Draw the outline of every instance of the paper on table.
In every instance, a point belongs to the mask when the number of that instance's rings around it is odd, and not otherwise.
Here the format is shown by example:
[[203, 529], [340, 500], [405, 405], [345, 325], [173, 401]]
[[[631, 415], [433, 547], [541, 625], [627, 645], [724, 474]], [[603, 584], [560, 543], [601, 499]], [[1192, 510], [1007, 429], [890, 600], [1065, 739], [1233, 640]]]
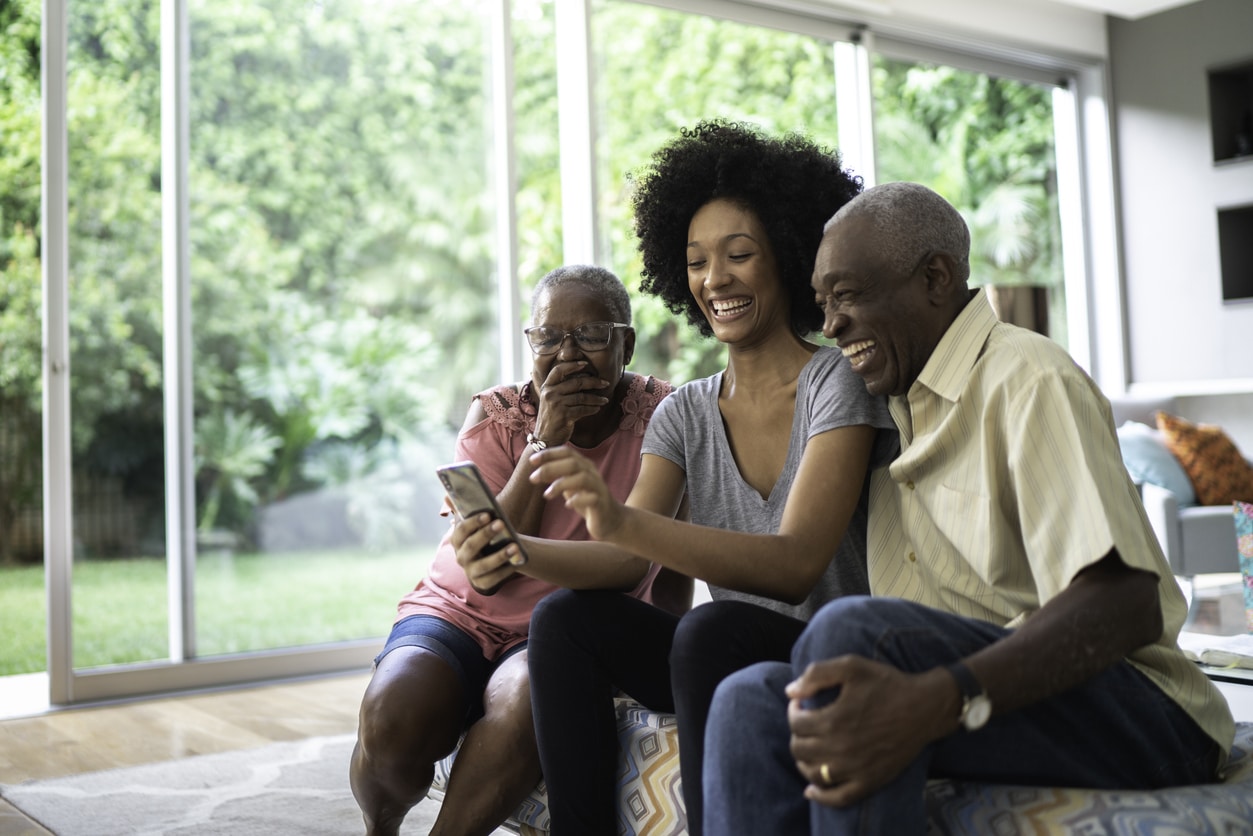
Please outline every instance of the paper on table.
[[1179, 634], [1179, 646], [1190, 659], [1216, 667], [1236, 667], [1253, 669], [1253, 634], [1240, 634], [1225, 636], [1214, 635], [1184, 631]]

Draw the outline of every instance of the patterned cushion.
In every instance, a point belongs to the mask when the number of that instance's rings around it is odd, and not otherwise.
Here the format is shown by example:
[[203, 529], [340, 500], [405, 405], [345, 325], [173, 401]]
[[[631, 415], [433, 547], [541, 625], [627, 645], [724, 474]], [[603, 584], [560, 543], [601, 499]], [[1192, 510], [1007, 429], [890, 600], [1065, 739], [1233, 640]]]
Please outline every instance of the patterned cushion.
[[[618, 698], [615, 703], [621, 752], [619, 764], [619, 836], [679, 836], [686, 833], [686, 816], [683, 804], [679, 771], [677, 731], [674, 714], [651, 712], [629, 698]], [[546, 788], [542, 781], [505, 824], [506, 828], [528, 836], [548, 833], [550, 828]], [[435, 777], [430, 795], [442, 799], [456, 751], [436, 765]]]
[[1246, 628], [1249, 633], [1253, 633], [1253, 503], [1241, 502], [1233, 502], [1238, 555], [1243, 584], [1246, 622]]
[[1225, 505], [1237, 501], [1253, 501], [1253, 468], [1222, 429], [1214, 425], [1195, 424], [1160, 410], [1156, 415], [1157, 426], [1165, 434], [1167, 446], [1183, 466], [1194, 486], [1199, 505]]
[[1223, 783], [1171, 788], [1153, 792], [1021, 787], [933, 780], [927, 789], [928, 834], [1017, 834], [1042, 833], [1103, 834], [1186, 834], [1197, 836], [1250, 833], [1253, 820], [1253, 723], [1237, 724], [1237, 734]]
[[[1173, 788], [1154, 792], [1025, 787], [935, 780], [927, 786], [928, 832], [932, 836], [982, 836], [986, 834], [1073, 833], [1096, 834], [1248, 834], [1253, 817], [1253, 723], [1239, 723], [1223, 783]], [[677, 731], [673, 715], [650, 711], [625, 697], [616, 701], [619, 737], [624, 749], [619, 768], [619, 834], [630, 836], [678, 836], [687, 832], [679, 774]], [[546, 789], [542, 781], [504, 827], [526, 836], [542, 836], [549, 832]], [[441, 799], [455, 752], [438, 765], [431, 795]]]

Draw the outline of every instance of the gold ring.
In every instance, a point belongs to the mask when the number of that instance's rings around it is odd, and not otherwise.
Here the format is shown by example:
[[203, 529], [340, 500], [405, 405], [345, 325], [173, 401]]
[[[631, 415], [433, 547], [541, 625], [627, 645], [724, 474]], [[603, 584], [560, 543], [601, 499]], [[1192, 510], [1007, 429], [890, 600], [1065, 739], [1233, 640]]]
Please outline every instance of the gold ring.
[[830, 773], [829, 764], [823, 763], [820, 768], [820, 775], [825, 786], [831, 786], [833, 783]]

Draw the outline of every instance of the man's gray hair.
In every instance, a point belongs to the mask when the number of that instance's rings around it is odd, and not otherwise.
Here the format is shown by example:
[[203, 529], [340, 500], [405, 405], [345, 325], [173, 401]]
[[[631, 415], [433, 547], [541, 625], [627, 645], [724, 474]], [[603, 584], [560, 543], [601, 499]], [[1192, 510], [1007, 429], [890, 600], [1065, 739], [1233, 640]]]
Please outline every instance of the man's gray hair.
[[939, 194], [923, 185], [909, 182], [893, 182], [875, 186], [865, 191], [843, 206], [824, 226], [824, 233], [837, 223], [864, 217], [872, 226], [879, 257], [884, 267], [899, 275], [909, 275], [927, 253], [940, 251], [949, 254], [954, 260], [960, 279], [965, 280], [969, 277], [970, 232], [967, 225], [959, 212]]
[[565, 284], [576, 284], [589, 288], [604, 302], [616, 322], [631, 325], [632, 317], [630, 297], [621, 280], [610, 270], [594, 265], [586, 265], [577, 264], [559, 267], [551, 271], [538, 281], [533, 291], [531, 299], [531, 307], [533, 311], [540, 296]]

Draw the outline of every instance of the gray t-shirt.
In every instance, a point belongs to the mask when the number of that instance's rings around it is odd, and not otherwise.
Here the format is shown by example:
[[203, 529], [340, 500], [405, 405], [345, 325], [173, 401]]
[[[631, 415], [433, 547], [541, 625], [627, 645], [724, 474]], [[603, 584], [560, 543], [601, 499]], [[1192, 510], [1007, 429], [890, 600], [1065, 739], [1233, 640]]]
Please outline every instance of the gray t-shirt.
[[[868, 425], [879, 428], [870, 463], [871, 469], [888, 464], [898, 451], [898, 436], [884, 399], [870, 396], [839, 350], [825, 346], [819, 348], [800, 373], [787, 459], [782, 471], [767, 500], [743, 480], [733, 457], [717, 401], [723, 373], [684, 384], [659, 404], [646, 432], [641, 453], [659, 455], [679, 465], [686, 473], [692, 523], [756, 534], [775, 534], [779, 529], [787, 499], [808, 439], [824, 432], [848, 425]], [[803, 604], [794, 605], [710, 585], [711, 598], [744, 600], [806, 621], [825, 603], [844, 594], [867, 594], [866, 541], [868, 474], [863, 475], [861, 496], [842, 542], [827, 569]]]

